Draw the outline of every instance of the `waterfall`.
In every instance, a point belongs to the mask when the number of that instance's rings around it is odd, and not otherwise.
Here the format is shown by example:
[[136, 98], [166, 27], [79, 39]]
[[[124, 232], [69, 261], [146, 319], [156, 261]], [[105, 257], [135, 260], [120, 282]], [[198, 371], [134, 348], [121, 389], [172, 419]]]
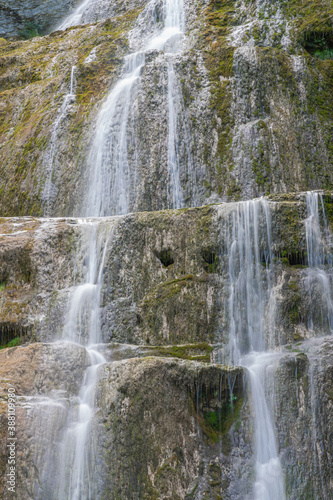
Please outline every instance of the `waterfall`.
[[82, 21], [82, 16], [86, 9], [88, 9], [91, 3], [92, 5], [93, 1], [94, 0], [84, 0], [84, 1], [80, 3], [73, 13], [66, 17], [61, 24], [57, 29], [60, 30], [65, 30], [70, 27], [79, 25]]
[[[168, 137], [168, 162], [169, 184], [168, 197], [169, 199], [168, 208], [183, 208], [184, 202], [180, 179], [180, 167], [179, 144], [177, 133], [177, 126], [178, 108], [175, 94], [177, 89], [176, 80], [176, 76], [171, 58], [170, 58], [167, 65], [168, 79], [168, 118], [169, 122]], [[185, 24], [185, 16], [183, 0], [166, 0], [166, 8], [167, 12], [165, 24], [166, 31], [171, 30], [175, 30], [175, 35], [184, 34]], [[171, 54], [178, 51], [181, 47], [178, 41], [172, 48]]]
[[[264, 199], [238, 203], [232, 206], [224, 227], [224, 237], [226, 244], [230, 287], [228, 308], [229, 312], [229, 357], [232, 363], [244, 366], [248, 371], [251, 388], [254, 416], [256, 471], [256, 479], [254, 485], [254, 500], [280, 500], [285, 498], [284, 480], [275, 437], [273, 419], [271, 414], [274, 404], [274, 386], [272, 377], [279, 354], [267, 350], [268, 345], [275, 344], [269, 340], [272, 333], [268, 327], [274, 323], [274, 318], [269, 318], [273, 311], [270, 286], [273, 267], [272, 241], [270, 225], [270, 204]], [[306, 197], [307, 216], [304, 222], [307, 248], [308, 267], [305, 271], [305, 284], [309, 294], [310, 305], [308, 327], [313, 330], [314, 319], [321, 321], [321, 332], [327, 328], [332, 332], [333, 320], [333, 307], [330, 276], [326, 267], [331, 265], [331, 241], [326, 219], [323, 194], [316, 192], [307, 192]], [[318, 296], [321, 302], [318, 307]], [[312, 441], [316, 443], [316, 435]]]
[[[145, 66], [146, 53], [153, 50], [164, 51], [167, 59], [168, 90], [167, 94], [168, 124], [167, 158], [168, 180], [169, 185], [167, 190], [168, 208], [180, 208], [184, 206], [184, 201], [180, 178], [180, 158], [178, 132], [178, 119], [179, 111], [178, 98], [179, 88], [171, 58], [181, 49], [185, 26], [185, 12], [182, 0], [164, 0], [164, 28], [145, 42], [144, 49], [126, 56], [121, 78], [111, 91], [100, 111], [98, 116], [95, 135], [88, 161], [91, 166], [88, 195], [84, 209], [87, 215], [102, 216], [128, 213], [133, 205], [135, 194], [133, 174], [128, 157], [129, 137], [129, 131], [133, 125], [133, 110], [140, 84], [141, 74]], [[191, 156], [188, 153], [191, 184], [194, 185], [193, 178]], [[152, 1], [146, 7], [146, 12], [156, 3]], [[155, 30], [159, 28], [158, 22], [154, 19]]]
[[[230, 343], [230, 359], [233, 364], [238, 364], [241, 356], [245, 353], [253, 350], [259, 352], [265, 351], [264, 313], [265, 301], [270, 289], [263, 290], [263, 277], [269, 284], [270, 267], [272, 260], [269, 203], [264, 200], [254, 200], [238, 203], [231, 212], [224, 232], [227, 245], [228, 264], [230, 284], [229, 305], [230, 327], [229, 339]], [[260, 228], [260, 219], [262, 215], [265, 222]], [[266, 266], [263, 273], [263, 262]]]
[[[250, 381], [254, 415], [256, 474], [254, 489], [254, 500], [285, 500], [284, 480], [275, 437], [273, 420], [266, 396], [268, 373], [276, 358], [276, 354], [266, 352], [264, 319], [270, 299], [270, 273], [273, 260], [270, 221], [271, 220], [269, 203], [263, 199], [238, 203], [232, 207], [224, 229], [224, 235], [226, 240], [230, 283], [229, 304], [229, 326], [230, 359], [233, 364], [239, 364], [247, 368]], [[273, 395], [275, 390], [271, 385], [270, 390]]]
[[[256, 459], [256, 478], [254, 486], [254, 500], [282, 500], [286, 498], [282, 470], [277, 448], [274, 427], [265, 394], [265, 388], [268, 384], [269, 372], [276, 358], [276, 354], [266, 353], [256, 354], [249, 354], [243, 361], [247, 367], [249, 373], [251, 385], [251, 390], [255, 420], [255, 437]], [[274, 389], [271, 385], [270, 389], [274, 395]]]
[[125, 57], [124, 75], [109, 95], [101, 110], [97, 121], [95, 138], [89, 158], [89, 162], [91, 166], [91, 178], [86, 206], [86, 213], [90, 215], [103, 216], [114, 214], [125, 214], [129, 212], [130, 194], [130, 174], [127, 151], [127, 138], [128, 122], [135, 93], [136, 93], [141, 70], [144, 64], [145, 52], [139, 52]]
[[[306, 193], [307, 217], [305, 221], [307, 250], [308, 266], [305, 284], [310, 296], [310, 307], [308, 319], [308, 328], [313, 331], [314, 322], [314, 318], [317, 317], [321, 324], [321, 329], [328, 329], [332, 334], [333, 330], [333, 303], [331, 289], [331, 282], [329, 273], [326, 271], [325, 266], [331, 267], [332, 263], [331, 245], [325, 213], [323, 195], [318, 192], [310, 192]], [[313, 298], [317, 296], [320, 295], [320, 312], [314, 304]]]
[[78, 404], [71, 408], [62, 441], [61, 446], [60, 458], [61, 462], [59, 470], [59, 492], [55, 498], [74, 500], [95, 500], [97, 493], [97, 481], [94, 473], [96, 464], [95, 447], [93, 440], [92, 424], [93, 424], [96, 388], [98, 381], [98, 371], [100, 366], [106, 362], [104, 356], [95, 350], [87, 348], [91, 365], [86, 369], [78, 400]]
[[46, 215], [50, 215], [50, 203], [56, 195], [56, 188], [52, 180], [54, 169], [54, 161], [57, 151], [59, 131], [61, 125], [67, 115], [69, 106], [75, 102], [74, 83], [76, 66], [73, 66], [71, 70], [70, 86], [68, 95], [66, 94], [53, 125], [51, 135], [50, 142], [44, 158], [44, 168], [46, 175], [46, 179], [41, 199], [46, 202]]
[[[101, 241], [98, 237], [98, 225], [92, 222], [80, 221], [88, 231], [87, 238], [89, 249], [87, 269], [85, 282], [77, 287], [72, 297], [63, 336], [68, 340], [86, 344], [91, 365], [86, 370], [77, 403], [71, 402], [66, 424], [62, 437], [58, 462], [54, 468], [59, 474], [59, 487], [53, 498], [72, 499], [93, 499], [97, 497], [96, 482], [94, 478], [94, 469], [95, 459], [92, 438], [95, 393], [98, 380], [99, 366], [105, 362], [105, 358], [90, 345], [100, 341], [100, 297], [103, 268], [107, 242], [104, 242], [104, 249], [101, 253]], [[98, 116], [94, 141], [89, 157], [91, 167], [88, 195], [85, 201], [85, 212], [90, 216], [100, 216], [128, 213], [131, 205], [131, 173], [128, 156], [128, 130], [139, 85], [141, 72], [145, 64], [146, 52], [152, 50], [164, 50], [168, 43], [171, 55], [178, 47], [177, 38], [184, 28], [184, 9], [182, 0], [166, 0], [164, 29], [148, 41], [146, 48], [125, 57], [122, 77], [111, 91]], [[184, 205], [179, 176], [179, 159], [177, 129], [177, 111], [174, 97], [176, 86], [173, 64], [169, 61], [167, 66], [168, 70], [168, 118], [169, 122], [168, 155], [168, 167], [172, 204], [173, 209]], [[86, 0], [59, 28], [64, 29], [80, 22], [82, 13], [90, 2]], [[74, 71], [72, 77], [70, 95], [73, 91]]]
[[96, 344], [100, 342], [100, 297], [102, 282], [104, 262], [107, 250], [108, 242], [112, 236], [110, 232], [107, 236], [101, 228], [101, 223], [94, 221], [88, 221], [81, 219], [79, 222], [84, 233], [85, 244], [87, 245], [88, 253], [86, 257], [86, 274], [84, 283], [76, 287], [72, 297], [70, 306], [65, 325], [63, 338], [69, 341], [75, 342], [86, 345]]
[[112, 236], [112, 232], [106, 235], [100, 222], [81, 220], [81, 225], [86, 230], [85, 241], [88, 245], [87, 265], [85, 283], [77, 287], [72, 297], [65, 328], [65, 338], [71, 341], [76, 341], [82, 344], [88, 344], [86, 350], [90, 361], [90, 365], [85, 372], [78, 399], [71, 404], [68, 415], [60, 446], [59, 462], [56, 467], [59, 472], [59, 489], [54, 498], [73, 500], [94, 500], [97, 496], [97, 483], [95, 475], [95, 446], [93, 438], [93, 422], [95, 410], [95, 396], [98, 377], [99, 367], [106, 362], [104, 356], [95, 349], [94, 344], [101, 342], [100, 314], [100, 298], [104, 265], [108, 243]]
[[183, 208], [184, 203], [179, 174], [179, 147], [177, 135], [177, 122], [175, 108], [175, 103], [173, 94], [175, 85], [174, 81], [175, 79], [175, 75], [171, 61], [168, 64], [168, 102], [169, 124], [168, 155], [169, 188], [168, 193], [169, 202], [168, 203], [168, 208]]

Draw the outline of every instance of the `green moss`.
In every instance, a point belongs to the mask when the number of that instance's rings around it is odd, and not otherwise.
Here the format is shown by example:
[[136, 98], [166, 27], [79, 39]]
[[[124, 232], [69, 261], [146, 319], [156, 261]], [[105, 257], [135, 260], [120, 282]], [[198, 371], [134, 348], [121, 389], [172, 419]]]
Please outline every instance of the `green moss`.
[[210, 362], [211, 354], [213, 348], [210, 344], [204, 343], [198, 343], [196, 344], [179, 345], [171, 346], [161, 346], [151, 347], [151, 353], [156, 356], [161, 357], [173, 357], [181, 359], [198, 361], [208, 363]]
[[215, 443], [229, 432], [231, 428], [239, 419], [241, 410], [243, 406], [243, 398], [234, 396], [236, 400], [224, 402], [220, 408], [217, 408], [213, 411], [203, 412], [203, 419], [198, 418], [204, 434], [208, 437], [208, 439]]
[[145, 305], [148, 305], [151, 301], [151, 299], [161, 301], [168, 299], [180, 293], [183, 288], [191, 281], [194, 279], [194, 275], [188, 275], [176, 279], [170, 280], [166, 282], [161, 284], [158, 288], [156, 293], [153, 293], [153, 297], [148, 296], [145, 300]]
[[218, 254], [216, 249], [212, 247], [207, 247], [209, 248], [204, 248], [201, 253], [203, 258], [205, 271], [210, 274], [216, 273], [218, 271], [219, 267], [219, 261]]
[[35, 23], [31, 21], [27, 21], [24, 23], [24, 27], [20, 32], [20, 38], [27, 40], [41, 35], [42, 29]]
[[231, 143], [232, 139], [231, 132], [233, 125], [233, 120], [231, 112], [232, 94], [231, 84], [229, 80], [233, 73], [233, 56], [235, 48], [230, 46], [227, 38], [234, 20], [235, 10], [235, 4], [232, 0], [227, 1], [211, 0], [205, 12], [205, 27], [202, 33], [203, 42], [205, 46], [204, 58], [209, 73], [211, 84], [211, 100], [210, 107], [215, 113], [216, 119], [213, 124], [218, 131], [218, 145], [217, 145], [219, 160], [215, 167], [214, 178], [217, 178], [217, 191], [221, 194], [225, 189], [226, 179], [229, 179], [227, 172], [221, 165], [226, 164], [231, 164]]
[[323, 201], [326, 219], [328, 223], [332, 228], [333, 224], [333, 200], [331, 194], [325, 194], [323, 197]]
[[19, 337], [17, 337], [13, 339], [5, 345], [3, 346], [0, 345], [0, 350], [2, 349], [14, 347], [18, 346], [22, 343], [22, 339]]
[[318, 43], [321, 45], [325, 44], [333, 39], [332, 34], [332, 24], [333, 8], [332, 4], [318, 0], [294, 0], [290, 2], [288, 12], [290, 16], [290, 10], [293, 6], [299, 9], [294, 20], [294, 24], [298, 39], [305, 47], [309, 47], [310, 49]]

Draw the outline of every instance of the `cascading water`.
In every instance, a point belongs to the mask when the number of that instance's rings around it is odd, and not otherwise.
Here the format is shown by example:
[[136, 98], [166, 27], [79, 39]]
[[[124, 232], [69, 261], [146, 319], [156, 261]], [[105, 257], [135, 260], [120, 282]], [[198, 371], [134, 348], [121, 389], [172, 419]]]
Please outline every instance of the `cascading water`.
[[229, 333], [230, 349], [229, 356], [232, 364], [239, 364], [247, 368], [250, 381], [254, 415], [256, 470], [256, 477], [253, 494], [255, 500], [285, 500], [284, 480], [275, 437], [273, 421], [266, 398], [265, 391], [267, 384], [267, 374], [277, 355], [265, 352], [266, 346], [264, 321], [270, 298], [270, 275], [273, 258], [270, 223], [270, 212], [269, 203], [265, 200], [254, 200], [246, 202], [242, 202], [233, 207], [229, 215], [224, 233], [226, 242], [229, 267], [230, 290], [229, 299], [229, 316], [230, 326]]
[[50, 143], [49, 147], [46, 152], [44, 160], [44, 166], [46, 177], [42, 198], [46, 203], [46, 215], [50, 215], [50, 203], [56, 195], [56, 188], [52, 181], [54, 169], [54, 161], [57, 150], [59, 130], [60, 127], [67, 115], [70, 105], [75, 102], [74, 83], [76, 66], [73, 66], [71, 70], [70, 87], [70, 91], [65, 97], [52, 128]]
[[169, 199], [168, 206], [170, 208], [181, 208], [184, 206], [184, 202], [179, 175], [179, 146], [177, 136], [177, 118], [175, 110], [175, 101], [173, 95], [175, 84], [175, 75], [172, 63], [168, 62], [168, 103], [169, 125], [168, 154], [169, 187], [168, 198]]
[[[274, 371], [274, 363], [276, 359], [276, 355], [268, 353], [257, 353], [253, 352], [240, 360], [240, 364], [246, 368], [249, 374], [254, 415], [256, 475], [253, 494], [254, 500], [282, 500], [286, 499], [285, 492], [284, 479], [276, 441], [274, 425], [266, 394], [267, 386], [267, 375], [271, 369]], [[273, 391], [275, 387], [270, 387]]]
[[95, 344], [99, 342], [100, 330], [100, 320], [99, 316], [100, 308], [100, 296], [102, 281], [104, 261], [107, 249], [108, 241], [112, 236], [111, 234], [105, 235], [103, 231], [99, 234], [101, 222], [80, 220], [80, 224], [85, 232], [85, 243], [88, 249], [88, 254], [86, 258], [86, 274], [85, 283], [76, 287], [73, 295], [64, 330], [64, 338], [69, 341], [75, 342], [86, 345]]
[[[322, 330], [328, 329], [332, 334], [333, 330], [333, 306], [330, 277], [329, 273], [326, 271], [325, 266], [331, 267], [332, 263], [331, 246], [330, 237], [328, 231], [325, 213], [323, 195], [317, 192], [308, 192], [306, 196], [307, 210], [307, 217], [305, 221], [307, 250], [308, 265], [306, 281], [306, 286], [310, 295], [310, 303], [311, 305], [308, 318], [308, 326], [311, 331], [313, 327], [315, 316], [319, 322]], [[312, 305], [311, 295], [314, 297], [320, 295], [321, 310], [314, 309]]]
[[85, 499], [90, 500], [97, 499], [97, 483], [94, 471], [95, 459], [95, 448], [92, 435], [92, 430], [94, 414], [95, 396], [99, 367], [106, 362], [105, 357], [92, 346], [101, 341], [100, 334], [100, 297], [102, 282], [104, 262], [108, 244], [111, 234], [105, 235], [104, 231], [100, 229], [100, 222], [82, 220], [81, 223], [87, 231], [86, 238], [88, 246], [86, 282], [76, 288], [72, 298], [65, 329], [65, 338], [70, 341], [75, 341], [89, 346], [86, 348], [90, 363], [85, 373], [77, 402], [73, 402], [70, 408], [60, 447], [60, 462], [57, 467], [59, 474], [58, 488], [54, 498], [73, 500]]
[[[164, 29], [147, 41], [146, 48], [126, 57], [122, 77], [109, 95], [99, 114], [94, 142], [89, 159], [92, 168], [88, 196], [86, 201], [85, 212], [90, 216], [101, 216], [127, 213], [131, 204], [131, 174], [128, 158], [128, 126], [131, 121], [132, 106], [135, 99], [147, 50], [163, 50], [169, 44], [170, 53], [174, 53], [177, 47], [177, 37], [182, 36], [184, 25], [184, 8], [182, 0], [166, 0], [164, 5], [165, 13]], [[91, 347], [87, 347], [90, 364], [85, 373], [77, 404], [71, 404], [60, 447], [59, 460], [55, 468], [59, 475], [59, 484], [54, 493], [54, 498], [71, 499], [95, 499], [98, 495], [93, 477], [94, 451], [91, 435], [94, 412], [94, 402], [99, 366], [105, 362], [104, 357]], [[89, 251], [86, 282], [77, 287], [73, 295], [64, 333], [67, 340], [89, 345], [98, 342], [100, 329], [100, 296], [103, 265], [107, 243], [100, 259], [101, 249], [96, 243], [98, 229], [94, 223], [84, 222], [88, 230]], [[168, 111], [169, 115], [168, 166], [172, 207], [178, 208], [184, 205], [179, 176], [179, 158], [177, 132], [177, 112], [175, 100], [176, 81], [172, 63], [168, 61]], [[76, 11], [61, 25], [60, 30], [80, 23], [83, 11], [89, 6], [89, 0], [82, 3]], [[57, 130], [66, 112], [70, 98], [66, 96], [55, 130], [52, 145], [52, 166], [57, 136]], [[72, 96], [74, 73], [73, 69], [72, 76], [70, 96]], [[52, 171], [49, 176], [51, 185]], [[47, 195], [50, 199], [50, 188]]]
[[[272, 261], [269, 204], [264, 200], [255, 200], [239, 203], [233, 208], [224, 231], [224, 237], [226, 241], [227, 249], [230, 284], [229, 306], [230, 326], [229, 340], [230, 344], [230, 359], [233, 364], [238, 364], [241, 356], [251, 350], [259, 352], [264, 351], [265, 347], [264, 316], [264, 306], [269, 294], [269, 285], [270, 265]], [[262, 216], [265, 220], [264, 227], [260, 227], [260, 220]], [[264, 274], [263, 272], [263, 261], [266, 265]], [[266, 289], [262, 285], [265, 277]]]
[[[273, 353], [250, 353], [241, 360], [241, 364], [247, 368], [250, 377], [252, 401], [253, 401], [256, 461], [256, 479], [254, 485], [254, 500], [282, 500], [286, 499], [283, 473], [277, 447], [274, 426], [270, 410], [265, 392], [267, 390], [269, 374], [270, 370], [274, 371], [274, 363], [278, 356]], [[274, 388], [272, 384], [269, 388], [272, 396], [274, 394]]]
[[64, 30], [72, 26], [75, 26], [81, 24], [82, 20], [83, 13], [86, 11], [93, 2], [93, 0], [84, 0], [84, 1], [80, 3], [73, 13], [66, 17], [59, 27], [56, 29], [63, 30]]
[[[177, 134], [179, 109], [178, 96], [179, 91], [171, 57], [181, 49], [185, 23], [185, 12], [182, 0], [165, 0], [164, 5], [165, 27], [146, 41], [143, 49], [126, 57], [122, 77], [110, 93], [99, 114], [96, 127], [96, 132], [89, 158], [89, 163], [92, 167], [89, 182], [89, 190], [84, 211], [89, 215], [100, 216], [129, 213], [135, 202], [135, 182], [132, 178], [135, 173], [130, 164], [128, 155], [129, 135], [133, 120], [132, 114], [140, 82], [140, 77], [144, 67], [147, 52], [154, 50], [164, 51], [167, 58], [168, 90], [167, 96], [168, 106], [168, 132], [167, 151], [168, 185], [167, 194], [169, 208], [181, 208], [185, 204], [180, 179], [179, 139]], [[187, 153], [191, 182], [191, 187], [194, 187], [192, 162], [191, 155]], [[146, 5], [146, 11], [150, 11], [155, 4], [155, 0]], [[159, 25], [155, 19], [153, 32], [159, 29]]]
[[91, 179], [86, 207], [86, 211], [88, 215], [103, 216], [114, 214], [125, 214], [129, 211], [130, 197], [130, 171], [128, 162], [127, 139], [128, 121], [134, 96], [136, 92], [141, 69], [144, 63], [145, 56], [144, 51], [129, 55], [125, 59], [124, 76], [113, 89], [102, 108], [98, 118], [94, 142], [89, 161], [92, 166]]
[[94, 467], [96, 463], [95, 448], [92, 436], [92, 427], [94, 415], [95, 397], [96, 388], [98, 380], [98, 371], [100, 366], [106, 362], [104, 356], [91, 348], [87, 348], [88, 353], [91, 365], [87, 368], [79, 395], [77, 406], [71, 408], [60, 448], [60, 456], [61, 464], [59, 470], [59, 490], [54, 498], [73, 500], [79, 500], [83, 499], [92, 500], [96, 499], [97, 493], [97, 483], [94, 471]]

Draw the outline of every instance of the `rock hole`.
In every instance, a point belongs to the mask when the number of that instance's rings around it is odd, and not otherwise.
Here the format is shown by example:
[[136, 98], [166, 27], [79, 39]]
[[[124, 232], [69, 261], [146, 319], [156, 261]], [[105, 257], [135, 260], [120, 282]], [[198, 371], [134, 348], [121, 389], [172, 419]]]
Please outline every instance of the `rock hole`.
[[306, 34], [304, 38], [303, 45], [306, 51], [314, 57], [324, 60], [329, 59], [333, 59], [333, 29], [328, 29], [325, 31], [313, 31]]
[[214, 273], [217, 271], [218, 265], [218, 255], [215, 249], [211, 247], [206, 248], [202, 249], [201, 255], [204, 262], [204, 269], [205, 269], [207, 273]]
[[14, 323], [8, 322], [0, 323], [0, 346], [2, 347], [6, 346], [10, 347], [15, 345], [19, 345], [23, 340], [24, 338], [28, 337], [28, 329]]
[[164, 249], [159, 252], [157, 251], [154, 252], [156, 257], [159, 259], [163, 266], [163, 267], [167, 268], [173, 264], [174, 262], [174, 260], [170, 249]]
[[293, 266], [304, 266], [308, 265], [308, 261], [306, 252], [305, 251], [301, 251], [299, 252], [282, 252], [281, 258], [282, 262], [288, 265]]

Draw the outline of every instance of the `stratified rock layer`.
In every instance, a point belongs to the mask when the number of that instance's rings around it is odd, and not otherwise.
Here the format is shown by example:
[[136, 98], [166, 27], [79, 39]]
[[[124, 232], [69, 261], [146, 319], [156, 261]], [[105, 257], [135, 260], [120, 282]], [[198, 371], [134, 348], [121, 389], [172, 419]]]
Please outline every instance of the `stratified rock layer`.
[[[1, 245], [0, 284], [0, 325], [4, 344], [16, 337], [46, 341], [62, 339], [67, 310], [76, 285], [84, 283], [89, 257], [89, 231], [95, 226], [98, 235], [107, 234], [101, 295], [101, 328], [103, 341], [137, 344], [166, 345], [189, 343], [227, 344], [229, 328], [228, 310], [229, 276], [225, 229], [230, 222], [230, 213], [238, 208], [233, 203], [185, 210], [135, 214], [116, 218], [82, 220], [70, 219], [1, 219], [0, 237]], [[272, 347], [327, 332], [330, 326], [322, 319], [328, 315], [323, 304], [320, 284], [311, 291], [308, 286], [307, 252], [305, 222], [307, 215], [305, 194], [274, 197], [267, 202], [270, 209], [272, 250], [274, 258], [271, 282], [276, 321], [265, 326], [268, 346]], [[327, 192], [324, 199], [329, 224], [331, 224], [332, 196]], [[259, 227], [265, 227], [266, 221], [263, 212], [259, 218]], [[265, 281], [265, 260], [263, 255], [262, 276]], [[266, 244], [263, 239], [260, 244], [264, 250]]]
[[[283, 4], [223, 2], [207, 0], [203, 2], [185, 2], [186, 32], [182, 50], [171, 56], [156, 50], [147, 52], [127, 133], [129, 172], [129, 211], [169, 209], [168, 132], [169, 128], [168, 93], [168, 64], [172, 62], [175, 82], [179, 175], [185, 206], [191, 206], [220, 201], [250, 199], [256, 196], [298, 190], [332, 188], [332, 112], [333, 108], [332, 9], [325, 1], [301, 3], [297, 0]], [[4, 216], [37, 215], [69, 216], [86, 214], [86, 201], [91, 165], [90, 151], [94, 141], [97, 115], [108, 94], [122, 75], [124, 55], [142, 49], [162, 21], [160, 2], [132, 1], [112, 4], [112, 8], [96, 1], [96, 13], [81, 22], [93, 23], [23, 42], [8, 43], [1, 40], [0, 62], [3, 69], [0, 81], [0, 113], [3, 118], [0, 130], [0, 194], [0, 214]], [[70, 91], [70, 76], [75, 65], [74, 88], [75, 98], [65, 101]]]

